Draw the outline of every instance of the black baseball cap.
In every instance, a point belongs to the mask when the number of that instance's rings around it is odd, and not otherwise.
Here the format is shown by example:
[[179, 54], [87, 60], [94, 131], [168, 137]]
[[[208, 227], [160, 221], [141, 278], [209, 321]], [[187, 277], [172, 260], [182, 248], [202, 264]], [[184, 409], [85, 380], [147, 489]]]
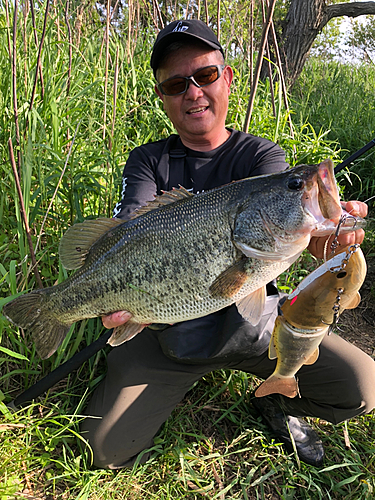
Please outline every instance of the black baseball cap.
[[172, 22], [159, 32], [159, 33], [154, 44], [150, 63], [155, 75], [166, 48], [170, 44], [176, 41], [188, 41], [190, 37], [194, 38], [203, 42], [213, 49], [218, 50], [224, 55], [223, 49], [213, 31], [202, 21], [195, 19], [191, 19], [187, 20], [177, 20]]

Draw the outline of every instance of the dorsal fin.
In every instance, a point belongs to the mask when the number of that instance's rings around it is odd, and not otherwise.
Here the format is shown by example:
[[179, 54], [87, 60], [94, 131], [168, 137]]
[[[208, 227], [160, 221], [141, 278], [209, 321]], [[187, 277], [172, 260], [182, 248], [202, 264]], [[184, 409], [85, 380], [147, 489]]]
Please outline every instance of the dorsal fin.
[[147, 204], [134, 211], [130, 218], [133, 219], [166, 205], [194, 196], [194, 194], [188, 191], [184, 187], [180, 186], [178, 188], [174, 188], [170, 191], [162, 191], [162, 195], [157, 195], [154, 200], [147, 202]]
[[83, 265], [90, 248], [101, 236], [111, 229], [125, 222], [121, 219], [99, 218], [95, 220], [87, 220], [82, 223], [78, 223], [70, 227], [63, 236], [59, 245], [59, 256], [63, 266], [67, 269], [78, 269]]

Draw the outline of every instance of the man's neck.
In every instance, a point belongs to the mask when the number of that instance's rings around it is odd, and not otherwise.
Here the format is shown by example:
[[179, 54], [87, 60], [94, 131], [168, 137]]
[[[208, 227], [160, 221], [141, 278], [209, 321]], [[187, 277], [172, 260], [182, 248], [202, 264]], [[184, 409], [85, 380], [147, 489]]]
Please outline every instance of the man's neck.
[[186, 147], [195, 151], [200, 151], [202, 152], [211, 151], [217, 148], [223, 144], [229, 138], [231, 134], [229, 130], [224, 129], [222, 133], [213, 137], [209, 137], [204, 135], [196, 137], [184, 136], [180, 136], [182, 142]]

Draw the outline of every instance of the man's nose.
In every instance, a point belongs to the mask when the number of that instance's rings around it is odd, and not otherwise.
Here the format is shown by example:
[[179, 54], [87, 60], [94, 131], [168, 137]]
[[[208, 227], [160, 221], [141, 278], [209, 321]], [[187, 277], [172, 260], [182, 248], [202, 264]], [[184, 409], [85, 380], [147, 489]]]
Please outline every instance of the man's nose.
[[193, 79], [189, 79], [188, 83], [188, 87], [185, 93], [186, 98], [195, 100], [199, 97], [203, 96], [203, 89], [197, 85]]

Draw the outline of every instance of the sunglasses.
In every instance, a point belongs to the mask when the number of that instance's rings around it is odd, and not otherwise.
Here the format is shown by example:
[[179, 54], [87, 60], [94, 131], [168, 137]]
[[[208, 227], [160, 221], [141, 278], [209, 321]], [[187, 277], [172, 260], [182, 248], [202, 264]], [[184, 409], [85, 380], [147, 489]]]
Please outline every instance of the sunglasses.
[[226, 65], [212, 65], [200, 69], [190, 76], [186, 77], [174, 77], [167, 79], [162, 82], [157, 84], [157, 87], [162, 94], [168, 96], [173, 96], [182, 94], [186, 92], [191, 81], [198, 88], [204, 87], [213, 83], [219, 79], [225, 66]]

